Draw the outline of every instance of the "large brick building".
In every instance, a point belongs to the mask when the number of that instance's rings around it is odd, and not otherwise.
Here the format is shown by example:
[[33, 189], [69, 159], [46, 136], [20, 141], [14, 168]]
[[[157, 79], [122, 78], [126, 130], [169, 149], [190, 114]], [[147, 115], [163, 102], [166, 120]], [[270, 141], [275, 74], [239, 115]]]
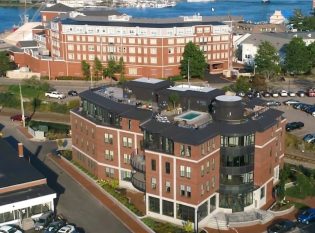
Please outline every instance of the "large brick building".
[[210, 73], [221, 73], [231, 68], [232, 59], [232, 40], [231, 27], [223, 23], [213, 21], [213, 17], [204, 17], [199, 15], [160, 19], [136, 18], [113, 11], [103, 11], [89, 10], [73, 11], [68, 7], [63, 8], [61, 3], [46, 9], [42, 13], [43, 29], [35, 28], [33, 32], [34, 38], [38, 43], [39, 49], [20, 49], [16, 48], [11, 50], [13, 60], [20, 66], [27, 66], [34, 72], [38, 72], [53, 79], [58, 76], [82, 76], [81, 65], [82, 59], [92, 64], [96, 56], [105, 66], [111, 58], [118, 61], [121, 56], [124, 60], [126, 77], [136, 78], [144, 76], [148, 77], [163, 78], [179, 75], [179, 67], [185, 45], [190, 41], [198, 45], [204, 53]]
[[[202, 225], [217, 212], [222, 211], [227, 213], [251, 210], [270, 206], [274, 202], [273, 189], [279, 178], [279, 170], [283, 163], [284, 153], [284, 126], [286, 121], [279, 110], [266, 107], [258, 101], [247, 102], [240, 97], [224, 95], [223, 91], [209, 87], [200, 87], [188, 85], [170, 86], [169, 82], [155, 79], [141, 78], [129, 82], [123, 87], [105, 87], [88, 90], [80, 94], [82, 106], [78, 109], [71, 111], [71, 118], [73, 149], [73, 159], [101, 179], [118, 179], [120, 186], [139, 190], [144, 193], [146, 202], [146, 214], [150, 216], [179, 224], [185, 219]], [[177, 100], [169, 103], [169, 99]]]

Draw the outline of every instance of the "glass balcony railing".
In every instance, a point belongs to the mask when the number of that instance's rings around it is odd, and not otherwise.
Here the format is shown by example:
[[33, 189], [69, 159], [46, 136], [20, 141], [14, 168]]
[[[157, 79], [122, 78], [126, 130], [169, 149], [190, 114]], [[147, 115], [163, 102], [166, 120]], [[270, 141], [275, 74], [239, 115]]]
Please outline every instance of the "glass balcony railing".
[[143, 192], [147, 191], [146, 190], [145, 174], [140, 172], [136, 172], [132, 174], [131, 178], [131, 182], [134, 187], [139, 190]]
[[145, 159], [144, 155], [140, 154], [136, 154], [134, 151], [131, 155], [130, 162], [131, 165], [134, 170], [140, 172], [145, 173], [146, 170]]

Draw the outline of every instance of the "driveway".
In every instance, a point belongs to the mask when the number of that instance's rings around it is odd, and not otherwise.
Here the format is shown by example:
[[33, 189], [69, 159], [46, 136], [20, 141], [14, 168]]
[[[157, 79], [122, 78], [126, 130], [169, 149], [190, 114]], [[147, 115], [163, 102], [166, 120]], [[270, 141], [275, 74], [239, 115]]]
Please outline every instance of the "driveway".
[[54, 165], [46, 156], [50, 152], [56, 147], [56, 142], [36, 142], [28, 140], [17, 128], [19, 123], [12, 122], [5, 116], [0, 116], [0, 121], [4, 127], [3, 131], [7, 141], [9, 141], [16, 149], [18, 141], [23, 142], [25, 148], [24, 151], [24, 155], [30, 158], [30, 162], [43, 174], [47, 177], [48, 185], [57, 192], [58, 196], [56, 204], [57, 213], [65, 216], [69, 222], [76, 224], [79, 227], [84, 229], [86, 233], [118, 233], [125, 233], [130, 232], [118, 219], [113, 216], [109, 210], [105, 208], [88, 192], [84, 189], [67, 174]]

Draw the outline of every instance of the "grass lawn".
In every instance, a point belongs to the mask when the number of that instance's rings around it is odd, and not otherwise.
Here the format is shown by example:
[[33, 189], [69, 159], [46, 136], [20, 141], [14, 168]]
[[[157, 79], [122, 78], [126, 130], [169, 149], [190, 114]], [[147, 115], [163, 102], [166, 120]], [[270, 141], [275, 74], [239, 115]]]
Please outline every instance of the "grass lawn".
[[184, 229], [178, 226], [174, 225], [170, 223], [168, 223], [160, 222], [148, 217], [149, 218], [143, 218], [142, 221], [154, 231], [157, 233], [183, 233], [185, 232]]
[[[44, 97], [44, 91], [40, 89], [35, 89], [35, 88], [31, 86], [21, 85], [21, 88], [23, 97], [28, 98], [36, 98], [34, 97], [40, 98]], [[17, 95], [19, 95], [20, 92], [19, 87], [18, 85], [11, 85], [8, 87], [8, 91]]]

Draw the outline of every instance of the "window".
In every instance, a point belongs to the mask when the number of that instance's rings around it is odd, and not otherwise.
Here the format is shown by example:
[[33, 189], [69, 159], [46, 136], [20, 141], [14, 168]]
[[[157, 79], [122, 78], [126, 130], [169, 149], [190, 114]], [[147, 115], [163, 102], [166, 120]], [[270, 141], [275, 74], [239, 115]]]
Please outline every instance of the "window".
[[150, 39], [150, 44], [153, 45], [157, 44], [157, 40], [155, 39]]
[[185, 166], [182, 166], [181, 164], [180, 169], [180, 176], [183, 177], [185, 176]]
[[112, 150], [110, 150], [106, 149], [105, 152], [105, 159], [108, 160], [113, 161], [114, 157], [114, 154]]
[[69, 51], [73, 51], [74, 49], [74, 45], [72, 44], [68, 44], [68, 49]]
[[131, 129], [131, 120], [128, 120], [128, 129]]
[[192, 187], [188, 186], [186, 188], [186, 196], [190, 198], [191, 196], [191, 188]]
[[204, 195], [204, 184], [201, 184], [201, 195]]
[[149, 196], [149, 211], [157, 213], [161, 212], [160, 211], [160, 200], [157, 198]]
[[113, 135], [111, 134], [105, 133], [104, 136], [104, 142], [107, 143], [112, 144], [113, 142]]
[[181, 156], [185, 156], [190, 157], [191, 155], [191, 146], [180, 145], [180, 154]]
[[132, 146], [132, 138], [128, 138], [128, 143], [127, 143], [129, 148], [133, 147]]
[[156, 182], [156, 178], [152, 178], [151, 181], [151, 185], [152, 189], [156, 189], [156, 185], [157, 187]]
[[130, 155], [126, 154], [124, 154], [124, 163], [126, 164], [130, 164]]
[[210, 162], [208, 160], [206, 164], [206, 170], [208, 174], [210, 171]]
[[215, 177], [212, 177], [212, 188], [216, 187], [215, 186]]
[[184, 185], [180, 185], [180, 194], [181, 196], [185, 196], [185, 186]]
[[186, 176], [187, 178], [191, 178], [191, 168], [187, 166], [186, 169]]
[[207, 181], [206, 184], [206, 189], [208, 193], [210, 190], [210, 181]]
[[157, 58], [155, 57], [150, 57], [150, 62], [153, 64], [157, 64]]
[[260, 191], [260, 199], [263, 199], [265, 196], [265, 186], [263, 186]]
[[170, 193], [171, 191], [171, 185], [169, 181], [166, 181], [165, 185], [166, 191], [166, 192]]
[[106, 177], [108, 177], [113, 178], [114, 176], [114, 169], [113, 168], [105, 167], [105, 171]]
[[152, 159], [151, 162], [151, 169], [152, 171], [156, 171], [156, 160]]
[[157, 54], [157, 49], [155, 48], [150, 48], [150, 54], [155, 54], [153, 55]]
[[180, 155], [183, 156], [185, 155], [185, 146], [184, 145], [180, 145]]
[[204, 165], [202, 165], [201, 168], [201, 175], [203, 178], [205, 170], [204, 169]]
[[212, 162], [212, 170], [216, 169], [215, 168], [215, 159], [213, 157]]
[[162, 204], [163, 214], [164, 215], [172, 217], [174, 217], [174, 206], [173, 202], [168, 201], [164, 200], [163, 200]]
[[94, 45], [88, 45], [88, 51], [95, 51], [95, 49]]
[[170, 174], [170, 164], [171, 163], [167, 162], [165, 164], [165, 170], [166, 174]]
[[128, 138], [127, 137], [123, 137], [123, 146], [126, 147], [128, 146]]

